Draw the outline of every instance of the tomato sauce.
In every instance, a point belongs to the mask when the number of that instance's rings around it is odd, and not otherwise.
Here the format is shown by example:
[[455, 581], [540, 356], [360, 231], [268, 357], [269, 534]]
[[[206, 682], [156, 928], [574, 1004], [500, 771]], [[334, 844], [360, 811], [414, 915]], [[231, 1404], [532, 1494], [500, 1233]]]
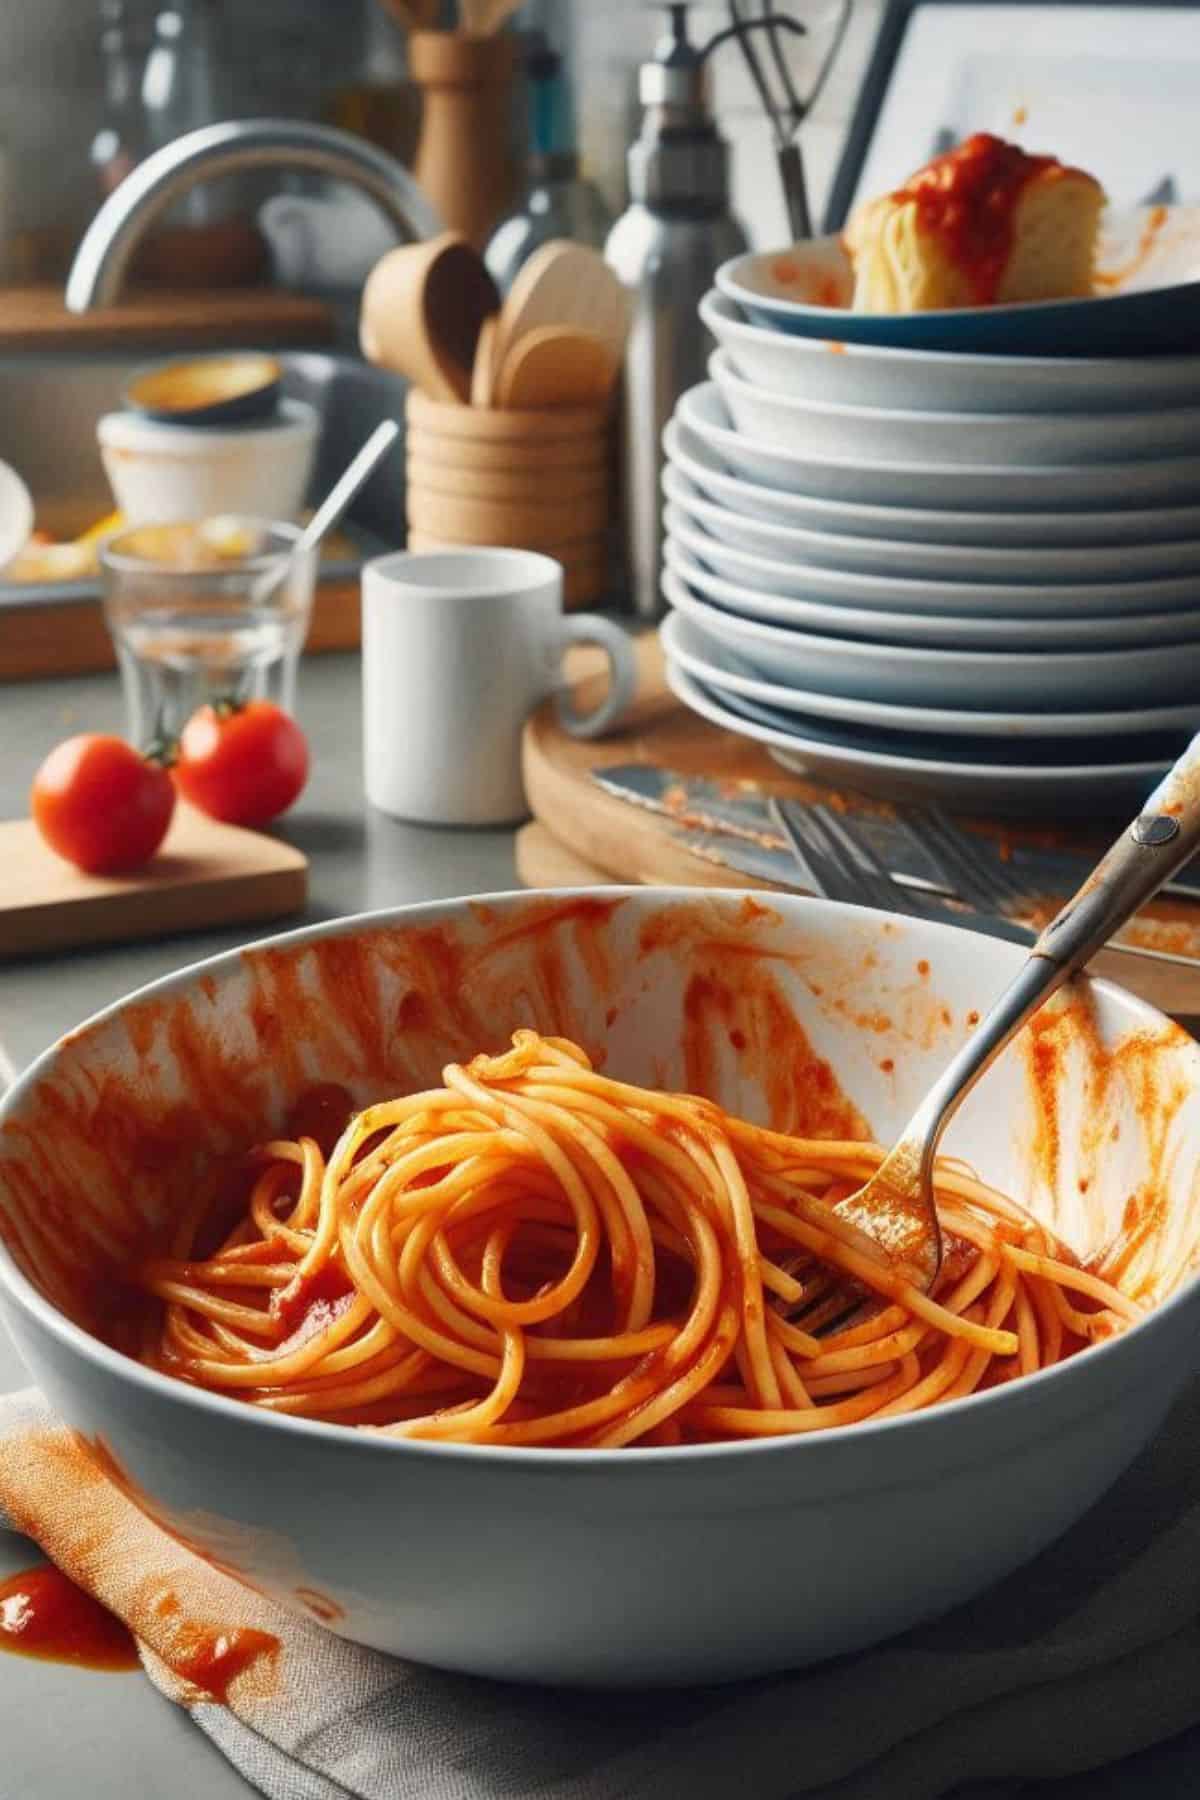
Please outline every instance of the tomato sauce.
[[40, 1564], [0, 1581], [0, 1650], [37, 1659], [55, 1661], [105, 1672], [129, 1671], [140, 1666], [134, 1638], [123, 1622], [51, 1564]]
[[994, 302], [1011, 253], [1017, 202], [1028, 181], [1048, 170], [1063, 168], [1053, 156], [1034, 156], [988, 133], [976, 133], [957, 147], [933, 159], [892, 196], [896, 202], [915, 202], [921, 229], [940, 240], [947, 257], [968, 277], [975, 305]]

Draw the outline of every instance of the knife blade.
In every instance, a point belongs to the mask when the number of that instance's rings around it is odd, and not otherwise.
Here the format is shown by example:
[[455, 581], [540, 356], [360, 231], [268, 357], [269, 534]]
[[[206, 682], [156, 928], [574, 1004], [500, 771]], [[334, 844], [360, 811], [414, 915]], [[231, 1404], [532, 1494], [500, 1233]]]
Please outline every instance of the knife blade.
[[[676, 829], [673, 834], [694, 854], [710, 862], [792, 889], [798, 886], [796, 858], [768, 814], [764, 794], [750, 786], [682, 774], [653, 765], [627, 764], [592, 769], [591, 780], [614, 797], [660, 816]], [[884, 844], [875, 843], [894, 880], [916, 890], [948, 895], [949, 891], [931, 864], [922, 864], [919, 850], [893, 831], [888, 842], [897, 854], [890, 857]]]
[[[591, 780], [615, 797], [660, 815], [677, 827], [676, 836], [694, 853], [711, 862], [785, 886], [797, 886], [797, 867], [787, 844], [770, 819], [763, 792], [749, 784], [689, 775], [655, 765], [626, 764], [592, 769]], [[855, 831], [866, 838], [894, 881], [919, 893], [952, 897], [953, 892], [936, 866], [922, 857], [920, 849], [893, 817], [865, 812], [855, 817]], [[1030, 894], [1069, 894], [1078, 889], [1093, 863], [1081, 852], [1042, 846], [1014, 845], [1003, 850], [1006, 873], [1026, 883]], [[1200, 901], [1200, 861], [1196, 861], [1162, 888], [1163, 895]]]

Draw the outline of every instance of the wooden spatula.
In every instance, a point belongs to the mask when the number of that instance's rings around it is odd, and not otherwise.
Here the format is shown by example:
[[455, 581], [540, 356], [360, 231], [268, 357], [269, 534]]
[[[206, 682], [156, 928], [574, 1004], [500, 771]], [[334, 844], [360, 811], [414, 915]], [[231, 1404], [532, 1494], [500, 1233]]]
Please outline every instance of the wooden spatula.
[[518, 273], [502, 306], [498, 326], [498, 357], [501, 368], [519, 338], [543, 326], [572, 327], [594, 334], [608, 350], [615, 367], [621, 363], [630, 320], [627, 292], [597, 250], [566, 240], [552, 240], [535, 251]]
[[606, 344], [592, 331], [565, 325], [543, 325], [523, 332], [508, 350], [495, 382], [495, 405], [520, 410], [604, 404], [611, 393], [619, 365]]

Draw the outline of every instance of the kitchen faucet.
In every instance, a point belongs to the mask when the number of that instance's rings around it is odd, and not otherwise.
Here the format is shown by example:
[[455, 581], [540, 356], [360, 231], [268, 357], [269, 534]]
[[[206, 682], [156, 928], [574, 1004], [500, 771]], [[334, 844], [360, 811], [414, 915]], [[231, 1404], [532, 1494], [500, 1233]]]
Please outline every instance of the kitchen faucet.
[[255, 119], [216, 123], [182, 135], [143, 160], [102, 204], [79, 245], [67, 280], [65, 298], [67, 309], [78, 314], [115, 303], [131, 256], [153, 222], [196, 183], [257, 168], [307, 169], [363, 190], [395, 226], [401, 241], [420, 240], [441, 229], [436, 213], [408, 171], [394, 158], [357, 137], [328, 127], [300, 121]]

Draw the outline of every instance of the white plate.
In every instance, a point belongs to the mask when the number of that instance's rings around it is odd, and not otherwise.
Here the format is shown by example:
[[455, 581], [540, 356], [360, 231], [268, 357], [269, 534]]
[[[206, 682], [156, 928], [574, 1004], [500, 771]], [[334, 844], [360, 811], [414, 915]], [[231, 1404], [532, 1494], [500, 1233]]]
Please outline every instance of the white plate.
[[1184, 705], [1125, 710], [1029, 713], [990, 711], [954, 711], [932, 707], [911, 707], [826, 694], [766, 681], [726, 644], [710, 639], [696, 619], [676, 610], [661, 623], [660, 636], [666, 653], [708, 687], [736, 694], [784, 712], [796, 712], [837, 724], [917, 736], [978, 737], [1101, 741], [1110, 737], [1142, 737], [1174, 731], [1186, 736], [1200, 726], [1200, 698]]
[[691, 592], [670, 569], [663, 576], [663, 592], [671, 605], [697, 620], [709, 636], [727, 644], [765, 679], [826, 692], [903, 704], [1006, 711], [1018, 702], [1022, 710], [1086, 710], [1168, 704], [1196, 698], [1198, 653], [1171, 646], [1149, 649], [1039, 653], [956, 651], [878, 644], [797, 631], [730, 613]]
[[1200, 403], [1200, 355], [1105, 358], [1004, 356], [852, 344], [821, 338], [797, 337], [747, 322], [734, 302], [713, 289], [700, 304], [701, 317], [717, 342], [728, 351], [734, 368], [743, 378], [780, 394], [820, 403], [973, 412], [1125, 411]]
[[1015, 464], [1094, 465], [1200, 454], [1200, 408], [1155, 406], [1138, 412], [1096, 414], [898, 410], [876, 405], [836, 405], [798, 398], [748, 381], [737, 374], [726, 351], [716, 350], [707, 365], [738, 431], [793, 455], [941, 463], [959, 467], [1009, 467]]
[[1091, 511], [1065, 509], [992, 512], [937, 508], [911, 508], [833, 501], [791, 493], [734, 474], [721, 450], [692, 430], [679, 412], [665, 429], [664, 442], [668, 457], [700, 486], [707, 498], [747, 517], [767, 523], [879, 539], [958, 546], [1008, 546], [1025, 550], [1046, 546], [1099, 547], [1111, 545], [1159, 544], [1200, 538], [1200, 501], [1182, 506]]
[[1088, 511], [1131, 503], [1145, 505], [1193, 504], [1200, 501], [1200, 455], [1090, 466], [1064, 464], [1021, 467], [964, 467], [942, 462], [906, 462], [790, 453], [731, 428], [729, 414], [714, 383], [708, 381], [684, 393], [676, 413], [738, 475], [790, 493], [890, 506], [961, 508], [988, 511], [1053, 509], [1064, 505]]
[[[851, 573], [769, 559], [723, 545], [698, 527], [674, 504], [663, 512], [668, 528], [708, 573], [737, 591], [722, 596], [721, 603], [758, 616], [772, 616], [771, 606], [817, 603], [836, 612], [829, 629], [849, 630], [835, 615], [851, 608], [868, 609], [874, 618], [907, 623], [922, 638], [936, 632], [942, 641], [966, 646], [971, 638], [1021, 647], [1023, 638], [1030, 645], [1075, 642], [1093, 644], [1200, 641], [1200, 575], [1130, 585], [1045, 587], [936, 582]], [[1137, 605], [1159, 610], [1137, 613]]]
[[900, 801], [936, 799], [951, 807], [976, 808], [994, 815], [1023, 815], [1031, 812], [1132, 811], [1166, 771], [1166, 762], [1064, 765], [1051, 767], [1023, 764], [978, 764], [896, 755], [810, 736], [734, 710], [668, 657], [666, 664], [667, 684], [681, 702], [706, 720], [738, 735], [765, 744], [782, 766], [884, 798]]
[[901, 579], [922, 578], [1044, 585], [1135, 580], [1200, 572], [1200, 540], [1078, 548], [1045, 546], [1018, 548], [912, 542], [823, 531], [760, 520], [706, 497], [697, 483], [683, 470], [684, 455], [679, 450], [663, 472], [663, 493], [696, 525], [723, 544], [761, 556], [851, 573], [882, 574]]

